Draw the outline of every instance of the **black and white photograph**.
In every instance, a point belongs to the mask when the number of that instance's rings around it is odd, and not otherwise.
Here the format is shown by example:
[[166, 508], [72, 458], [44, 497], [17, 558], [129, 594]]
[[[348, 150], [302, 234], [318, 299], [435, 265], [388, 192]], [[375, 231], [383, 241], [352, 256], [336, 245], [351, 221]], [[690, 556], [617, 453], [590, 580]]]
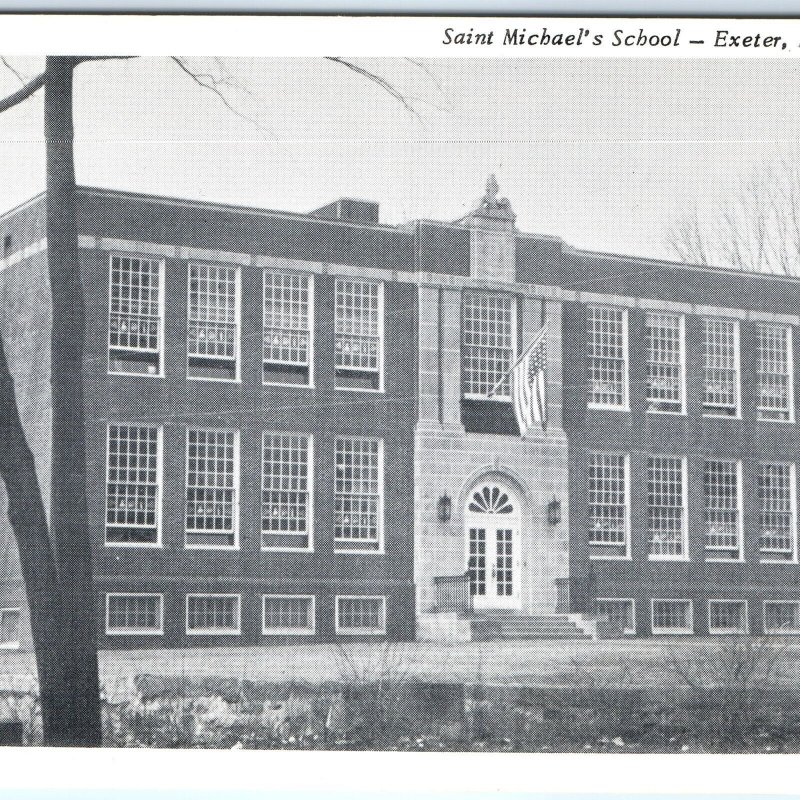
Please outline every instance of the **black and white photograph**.
[[[436, 31], [437, 56], [331, 55], [342, 43], [328, 40], [317, 55], [191, 55], [115, 54], [0, 55], [0, 744], [124, 748], [566, 753], [800, 753], [800, 549], [798, 525], [800, 345], [800, 28], [717, 20], [707, 42], [675, 20], [442, 20]], [[590, 53], [597, 35], [610, 49]]]

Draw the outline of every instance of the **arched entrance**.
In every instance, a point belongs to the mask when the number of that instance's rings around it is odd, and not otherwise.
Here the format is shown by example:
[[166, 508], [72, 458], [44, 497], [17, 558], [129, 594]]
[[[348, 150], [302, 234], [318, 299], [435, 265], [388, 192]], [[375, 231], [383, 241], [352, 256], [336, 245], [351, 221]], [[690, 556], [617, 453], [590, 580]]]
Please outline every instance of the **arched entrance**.
[[502, 483], [494, 481], [485, 481], [478, 484], [467, 496], [465, 512], [466, 564], [475, 609], [517, 609], [521, 607], [520, 556], [520, 507], [518, 497], [514, 491]]

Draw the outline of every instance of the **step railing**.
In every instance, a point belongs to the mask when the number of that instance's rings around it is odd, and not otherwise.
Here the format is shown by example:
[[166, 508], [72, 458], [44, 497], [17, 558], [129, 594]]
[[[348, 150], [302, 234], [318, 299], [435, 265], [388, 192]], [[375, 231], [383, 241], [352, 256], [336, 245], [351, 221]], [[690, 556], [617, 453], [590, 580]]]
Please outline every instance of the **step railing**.
[[469, 572], [460, 575], [450, 576], [434, 576], [434, 583], [436, 595], [435, 610], [441, 612], [471, 613], [472, 609], [472, 597]]

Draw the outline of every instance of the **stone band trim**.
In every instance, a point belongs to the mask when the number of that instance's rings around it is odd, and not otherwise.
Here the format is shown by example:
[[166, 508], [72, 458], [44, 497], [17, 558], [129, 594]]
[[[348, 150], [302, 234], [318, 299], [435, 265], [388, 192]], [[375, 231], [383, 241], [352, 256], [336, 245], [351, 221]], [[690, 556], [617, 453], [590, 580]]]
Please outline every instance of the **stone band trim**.
[[24, 248], [14, 252], [4, 258], [0, 258], [0, 272], [34, 256], [46, 250], [47, 248], [47, 239], [43, 238], [38, 241], [30, 244]]
[[459, 289], [472, 288], [511, 293], [526, 297], [542, 298], [546, 300], [571, 301], [587, 304], [603, 304], [701, 316], [720, 316], [743, 321], [756, 321], [800, 325], [800, 316], [739, 309], [563, 289], [558, 287], [518, 283], [511, 284], [497, 281], [425, 272], [415, 273], [389, 269], [359, 268], [347, 265], [289, 259], [216, 250], [123, 240], [101, 237], [79, 236], [79, 247], [114, 252], [134, 252], [139, 254], [187, 260], [199, 260], [275, 269], [282, 269], [414, 284], [422, 287]]

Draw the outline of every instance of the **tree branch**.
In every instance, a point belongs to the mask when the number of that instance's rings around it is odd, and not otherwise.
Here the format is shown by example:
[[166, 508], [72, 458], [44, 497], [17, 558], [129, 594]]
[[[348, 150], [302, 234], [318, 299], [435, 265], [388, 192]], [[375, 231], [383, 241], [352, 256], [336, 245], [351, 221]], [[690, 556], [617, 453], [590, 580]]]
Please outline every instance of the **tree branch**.
[[9, 63], [5, 57], [0, 56], [0, 62], [4, 66], [18, 79], [20, 83], [24, 85], [26, 81], [18, 71]]
[[45, 73], [41, 73], [16, 92], [0, 100], [0, 114], [19, 104], [31, 96], [37, 91], [44, 86], [45, 78]]
[[420, 116], [402, 93], [391, 84], [383, 78], [343, 58], [329, 56], [325, 59], [339, 64], [353, 71], [382, 88], [401, 104], [412, 116], [421, 121]]
[[190, 69], [181, 57], [173, 56], [169, 58], [188, 76], [196, 83], [203, 88], [208, 90], [215, 94], [218, 98], [230, 112], [253, 125], [263, 132], [268, 133], [256, 120], [242, 113], [232, 106], [223, 93], [219, 90], [219, 85], [230, 85], [230, 79], [224, 76], [222, 81], [217, 79], [212, 75], [208, 73], [196, 73]]

